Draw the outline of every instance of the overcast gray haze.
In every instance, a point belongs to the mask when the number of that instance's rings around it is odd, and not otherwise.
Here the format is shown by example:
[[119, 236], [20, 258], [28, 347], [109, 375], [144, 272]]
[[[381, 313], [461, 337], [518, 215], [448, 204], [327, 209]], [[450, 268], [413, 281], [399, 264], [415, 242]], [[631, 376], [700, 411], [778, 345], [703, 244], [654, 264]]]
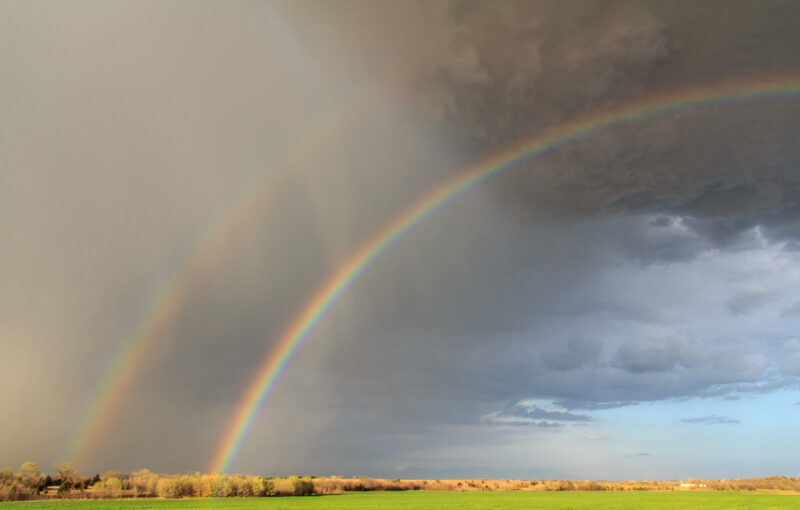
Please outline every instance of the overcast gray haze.
[[[561, 122], [651, 96], [724, 84], [800, 76], [800, 2], [792, 1], [656, 1], [409, 2], [294, 2], [0, 1], [0, 413], [0, 467], [35, 460], [47, 471], [63, 456], [107, 371], [144, 315], [194, 247], [252, 183], [266, 183], [248, 213], [217, 243], [151, 348], [97, 443], [76, 467], [85, 475], [111, 470], [205, 471], [244, 391], [283, 328], [348, 254], [426, 191], [498, 150]], [[800, 98], [796, 95], [691, 108], [600, 132], [545, 154], [498, 176], [456, 200], [398, 240], [355, 281], [296, 353], [247, 435], [232, 470], [245, 473], [401, 477], [599, 478], [603, 479], [800, 475], [800, 222]]]

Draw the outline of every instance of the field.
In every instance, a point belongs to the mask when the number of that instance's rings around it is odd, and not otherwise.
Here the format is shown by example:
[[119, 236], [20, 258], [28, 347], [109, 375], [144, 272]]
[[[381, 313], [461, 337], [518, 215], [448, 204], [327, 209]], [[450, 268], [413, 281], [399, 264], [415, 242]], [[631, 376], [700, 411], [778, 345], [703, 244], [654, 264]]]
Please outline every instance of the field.
[[800, 495], [733, 492], [486, 492], [403, 491], [391, 492], [349, 493], [340, 495], [296, 497], [204, 499], [95, 500], [43, 501], [0, 503], [0, 509], [7, 510], [148, 510], [210, 509], [233, 510], [265, 509], [278, 510], [346, 510], [409, 509], [413, 510], [456, 509], [651, 509], [699, 508], [750, 509], [800, 509]]

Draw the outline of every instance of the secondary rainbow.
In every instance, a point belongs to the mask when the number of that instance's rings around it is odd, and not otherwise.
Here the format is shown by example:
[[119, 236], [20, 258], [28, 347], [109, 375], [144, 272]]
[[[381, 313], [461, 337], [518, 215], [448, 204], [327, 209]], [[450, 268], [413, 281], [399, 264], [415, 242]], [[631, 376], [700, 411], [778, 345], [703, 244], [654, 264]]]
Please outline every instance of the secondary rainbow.
[[258, 212], [283, 179], [290, 175], [289, 169], [298, 167], [315, 156], [323, 147], [331, 146], [363, 115], [370, 112], [373, 104], [378, 100], [392, 76], [384, 76], [353, 94], [351, 100], [342, 102], [320, 115], [315, 123], [281, 154], [266, 172], [257, 173], [212, 216], [212, 220], [188, 248], [145, 308], [141, 312], [133, 328], [122, 343], [122, 347], [106, 370], [102, 379], [89, 399], [89, 403], [61, 457], [78, 462], [89, 453], [91, 445], [98, 443], [130, 385], [146, 360], [153, 343], [182, 307], [195, 284], [214, 260], [214, 255], [219, 252], [243, 225]]
[[210, 471], [227, 472], [262, 405], [299, 347], [336, 301], [368, 266], [392, 244], [416, 225], [455, 199], [500, 173], [557, 147], [591, 135], [601, 130], [647, 119], [663, 114], [696, 107], [748, 101], [761, 98], [793, 98], [800, 95], [800, 77], [793, 76], [767, 80], [730, 83], [644, 98], [616, 108], [585, 116], [558, 125], [539, 133], [489, 157], [441, 184], [414, 203], [364, 243], [329, 277], [286, 328], [260, 366], [255, 377], [247, 388], [233, 417], [227, 428], [210, 464]]
[[[347, 98], [321, 114], [279, 157], [266, 171], [257, 173], [227, 202], [212, 217], [212, 221], [202, 230], [140, 314], [131, 331], [122, 342], [122, 347], [109, 365], [91, 396], [60, 457], [77, 461], [86, 456], [91, 446], [98, 443], [130, 385], [146, 360], [153, 344], [163, 330], [182, 307], [194, 284], [211, 264], [215, 256], [249, 219], [254, 216], [283, 178], [290, 176], [289, 169], [299, 167], [316, 156], [322, 148], [330, 146], [347, 133], [348, 128], [373, 111], [374, 106], [394, 90], [407, 87], [409, 72], [416, 60], [416, 52], [409, 52], [404, 59], [367, 81]], [[428, 44], [422, 39], [417, 42], [417, 52], [426, 51]]]

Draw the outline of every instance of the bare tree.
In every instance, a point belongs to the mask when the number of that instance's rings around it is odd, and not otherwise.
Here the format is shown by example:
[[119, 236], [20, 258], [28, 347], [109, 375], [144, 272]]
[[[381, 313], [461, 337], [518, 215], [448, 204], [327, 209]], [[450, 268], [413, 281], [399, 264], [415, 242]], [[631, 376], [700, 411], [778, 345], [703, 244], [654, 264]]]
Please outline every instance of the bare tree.
[[79, 485], [81, 483], [82, 479], [74, 465], [70, 462], [59, 462], [54, 465], [61, 479], [61, 488], [64, 490], [68, 490], [75, 486]]
[[39, 488], [42, 477], [39, 465], [37, 463], [30, 461], [26, 461], [20, 467], [17, 476], [23, 484], [37, 494], [39, 493], [40, 488]]

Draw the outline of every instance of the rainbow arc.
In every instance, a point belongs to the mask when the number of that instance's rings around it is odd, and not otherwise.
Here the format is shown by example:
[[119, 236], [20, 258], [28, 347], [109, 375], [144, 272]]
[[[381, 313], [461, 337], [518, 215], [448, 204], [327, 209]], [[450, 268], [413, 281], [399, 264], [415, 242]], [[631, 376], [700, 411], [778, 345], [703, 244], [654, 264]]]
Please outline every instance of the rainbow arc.
[[489, 179], [561, 146], [609, 129], [696, 107], [704, 107], [766, 99], [797, 98], [800, 94], [800, 77], [792, 76], [768, 80], [731, 83], [680, 91], [646, 98], [628, 103], [616, 108], [591, 114], [554, 126], [488, 157], [436, 187], [406, 209], [355, 250], [317, 290], [281, 334], [248, 385], [215, 453], [210, 464], [210, 471], [227, 472], [235, 459], [247, 434], [265, 401], [299, 348], [335, 303], [370, 265], [393, 244], [417, 225], [450, 203]]

